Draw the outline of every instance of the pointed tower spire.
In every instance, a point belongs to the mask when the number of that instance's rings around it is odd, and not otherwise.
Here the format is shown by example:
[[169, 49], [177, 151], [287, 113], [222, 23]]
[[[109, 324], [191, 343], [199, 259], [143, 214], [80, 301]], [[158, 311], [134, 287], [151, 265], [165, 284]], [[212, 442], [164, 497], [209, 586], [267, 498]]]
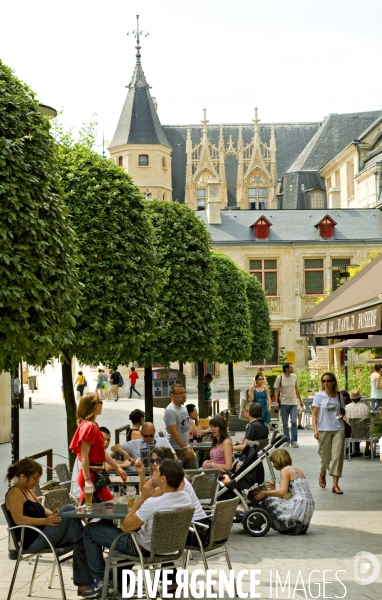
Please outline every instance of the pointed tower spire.
[[136, 55], [136, 64], [132, 79], [129, 85], [129, 89], [134, 89], [140, 87], [147, 89], [151, 88], [150, 87], [147, 82], [141, 65], [141, 55], [140, 36], [148, 37], [149, 33], [145, 30], [139, 30], [139, 15], [136, 16], [137, 22], [137, 28], [127, 33], [127, 35], [132, 34], [136, 39], [137, 44], [136, 47], [137, 52]]

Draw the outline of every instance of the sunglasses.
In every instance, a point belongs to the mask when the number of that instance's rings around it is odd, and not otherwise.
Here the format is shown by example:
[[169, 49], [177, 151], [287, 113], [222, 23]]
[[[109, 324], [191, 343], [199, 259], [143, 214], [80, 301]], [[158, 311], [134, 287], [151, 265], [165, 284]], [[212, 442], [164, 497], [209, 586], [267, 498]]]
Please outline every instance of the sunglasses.
[[102, 405], [103, 403], [103, 401], [97, 401], [99, 402], [97, 403]]
[[328, 379], [326, 380], [322, 380], [322, 383], [327, 383], [332, 382], [335, 380], [333, 379]]
[[161, 464], [163, 459], [159, 457], [155, 458], [157, 459], [151, 458], [150, 461], [152, 465], [157, 464]]

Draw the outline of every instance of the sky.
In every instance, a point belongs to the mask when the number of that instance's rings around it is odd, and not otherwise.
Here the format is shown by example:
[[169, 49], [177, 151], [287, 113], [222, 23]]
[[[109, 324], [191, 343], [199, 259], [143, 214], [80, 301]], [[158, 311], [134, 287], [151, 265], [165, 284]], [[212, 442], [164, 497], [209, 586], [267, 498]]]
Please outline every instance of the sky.
[[95, 0], [66, 0], [62, 2], [42, 0], [10, 2], [3, 0], [0, 15], [0, 59], [35, 91], [40, 102], [63, 111], [61, 118], [65, 128], [78, 131], [83, 123], [97, 122], [99, 140], [112, 140], [135, 65], [135, 39], [128, 32], [136, 28], [136, 15], [140, 14], [140, 29], [150, 32], [141, 41], [142, 65], [153, 96], [157, 98], [159, 118], [163, 124], [195, 124], [200, 122], [204, 107], [210, 123], [250, 123], [257, 105], [261, 122], [316, 122], [330, 114], [382, 109], [382, 79], [380, 75], [382, 4], [381, 0], [370, 0], [364, 5], [357, 0], [235, 0], [114, 0], [110, 2]]

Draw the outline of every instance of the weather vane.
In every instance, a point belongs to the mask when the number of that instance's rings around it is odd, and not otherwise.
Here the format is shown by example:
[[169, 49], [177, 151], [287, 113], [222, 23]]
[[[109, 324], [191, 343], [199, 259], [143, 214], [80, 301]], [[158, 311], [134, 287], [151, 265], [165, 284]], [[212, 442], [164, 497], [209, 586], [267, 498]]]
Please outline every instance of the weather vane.
[[145, 30], [140, 30], [139, 27], [139, 15], [136, 16], [137, 22], [137, 26], [136, 30], [133, 30], [127, 33], [128, 36], [130, 33], [136, 38], [137, 44], [136, 48], [137, 50], [136, 59], [137, 57], [137, 62], [140, 63], [141, 54], [140, 53], [140, 47], [141, 49], [140, 42], [140, 37], [142, 34], [145, 38], [146, 37], [150, 34]]

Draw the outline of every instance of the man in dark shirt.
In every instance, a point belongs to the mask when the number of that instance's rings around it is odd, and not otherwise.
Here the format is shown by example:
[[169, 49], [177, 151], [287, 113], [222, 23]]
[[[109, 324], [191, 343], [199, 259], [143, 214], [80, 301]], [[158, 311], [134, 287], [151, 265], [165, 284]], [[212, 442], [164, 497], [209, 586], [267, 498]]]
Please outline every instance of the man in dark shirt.
[[119, 381], [120, 375], [119, 371], [111, 369], [109, 371], [109, 381], [111, 385], [110, 386], [108, 393], [108, 400], [110, 400], [110, 396], [112, 393], [115, 397], [115, 401], [118, 401], [119, 397]]
[[234, 452], [241, 451], [247, 446], [247, 440], [251, 441], [267, 439], [269, 434], [269, 430], [268, 426], [264, 424], [262, 417], [262, 407], [259, 403], [252, 402], [249, 406], [248, 410], [249, 414], [249, 424], [246, 430], [244, 442], [239, 444], [235, 443], [233, 447]]

